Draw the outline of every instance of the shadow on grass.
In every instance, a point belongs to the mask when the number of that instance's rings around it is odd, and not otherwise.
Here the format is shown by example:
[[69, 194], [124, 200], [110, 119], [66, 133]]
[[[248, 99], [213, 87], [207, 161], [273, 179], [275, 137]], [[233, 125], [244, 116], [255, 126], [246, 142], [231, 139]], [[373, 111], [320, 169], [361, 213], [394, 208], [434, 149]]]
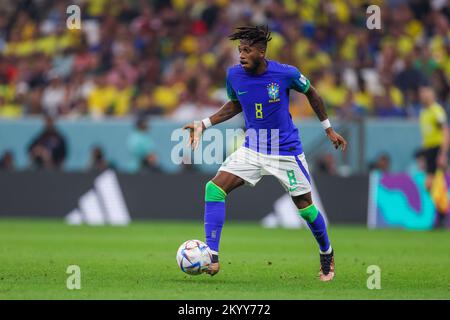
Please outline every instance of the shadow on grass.
[[168, 283], [181, 285], [182, 284], [190, 284], [188, 285], [197, 284], [208, 284], [215, 285], [219, 284], [226, 285], [248, 285], [253, 283], [254, 282], [250, 280], [232, 279], [227, 278], [227, 279], [214, 278], [214, 277], [209, 276], [207, 277], [192, 277], [180, 279], [169, 279], [165, 281]]

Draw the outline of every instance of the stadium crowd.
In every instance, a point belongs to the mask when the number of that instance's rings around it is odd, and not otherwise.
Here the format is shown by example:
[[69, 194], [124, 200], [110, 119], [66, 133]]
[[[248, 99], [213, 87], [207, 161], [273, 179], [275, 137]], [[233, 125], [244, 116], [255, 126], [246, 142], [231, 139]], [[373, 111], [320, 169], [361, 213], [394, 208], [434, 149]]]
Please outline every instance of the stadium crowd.
[[[419, 85], [430, 84], [434, 87], [438, 100], [448, 111], [450, 106], [450, 1], [442, 0], [401, 0], [369, 1], [381, 7], [381, 29], [369, 30], [366, 26], [368, 2], [361, 0], [152, 0], [2, 0], [0, 12], [0, 117], [20, 117], [26, 115], [46, 114], [54, 117], [150, 115], [163, 115], [174, 119], [201, 118], [210, 114], [226, 100], [225, 79], [227, 66], [238, 62], [237, 49], [227, 38], [236, 26], [252, 24], [269, 24], [273, 38], [268, 47], [269, 58], [295, 65], [308, 77], [324, 98], [329, 114], [346, 119], [366, 117], [417, 117], [421, 106], [417, 93]], [[315, 115], [302, 95], [292, 95], [292, 117], [306, 117]], [[67, 7], [76, 3], [81, 9], [81, 30], [70, 30], [66, 27]]]

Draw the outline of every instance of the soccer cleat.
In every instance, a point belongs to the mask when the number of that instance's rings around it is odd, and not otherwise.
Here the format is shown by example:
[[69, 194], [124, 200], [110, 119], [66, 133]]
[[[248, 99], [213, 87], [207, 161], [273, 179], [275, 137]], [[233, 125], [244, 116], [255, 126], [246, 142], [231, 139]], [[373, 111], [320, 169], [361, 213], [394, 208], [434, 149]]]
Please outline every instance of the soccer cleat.
[[205, 272], [206, 273], [212, 276], [216, 275], [220, 270], [220, 267], [219, 262], [214, 262], [216, 263], [211, 263], [208, 268]]
[[320, 260], [321, 268], [320, 266], [319, 276], [321, 281], [329, 281], [333, 280], [335, 274], [334, 255], [334, 250], [329, 254], [320, 254]]

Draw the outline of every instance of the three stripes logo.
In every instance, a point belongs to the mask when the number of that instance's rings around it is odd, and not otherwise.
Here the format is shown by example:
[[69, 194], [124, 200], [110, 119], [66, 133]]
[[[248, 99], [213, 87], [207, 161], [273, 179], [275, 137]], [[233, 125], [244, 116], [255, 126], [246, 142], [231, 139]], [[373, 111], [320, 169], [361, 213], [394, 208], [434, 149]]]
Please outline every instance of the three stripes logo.
[[103, 225], [107, 224], [114, 225], [127, 225], [131, 220], [117, 176], [113, 170], [107, 170], [95, 179], [93, 188], [79, 198], [78, 208], [71, 211], [65, 218], [67, 223], [73, 225], [79, 225], [83, 224], [92, 225]]

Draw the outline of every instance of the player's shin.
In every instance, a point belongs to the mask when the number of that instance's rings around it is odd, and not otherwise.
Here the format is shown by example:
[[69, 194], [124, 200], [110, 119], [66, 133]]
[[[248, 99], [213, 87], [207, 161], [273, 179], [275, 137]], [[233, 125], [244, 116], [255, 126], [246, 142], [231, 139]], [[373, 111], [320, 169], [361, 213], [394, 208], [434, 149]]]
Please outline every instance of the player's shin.
[[222, 230], [223, 225], [225, 220], [225, 202], [226, 192], [219, 187], [211, 181], [206, 184], [205, 193], [205, 203], [204, 222], [204, 226], [206, 238], [206, 243], [212, 251], [213, 255], [213, 262], [218, 262], [218, 257], [220, 238]]
[[325, 221], [322, 215], [312, 203], [311, 205], [305, 208], [299, 210], [300, 216], [305, 219], [310, 229], [319, 245], [320, 249], [320, 253], [325, 254], [331, 253], [332, 249], [329, 240], [326, 226]]

